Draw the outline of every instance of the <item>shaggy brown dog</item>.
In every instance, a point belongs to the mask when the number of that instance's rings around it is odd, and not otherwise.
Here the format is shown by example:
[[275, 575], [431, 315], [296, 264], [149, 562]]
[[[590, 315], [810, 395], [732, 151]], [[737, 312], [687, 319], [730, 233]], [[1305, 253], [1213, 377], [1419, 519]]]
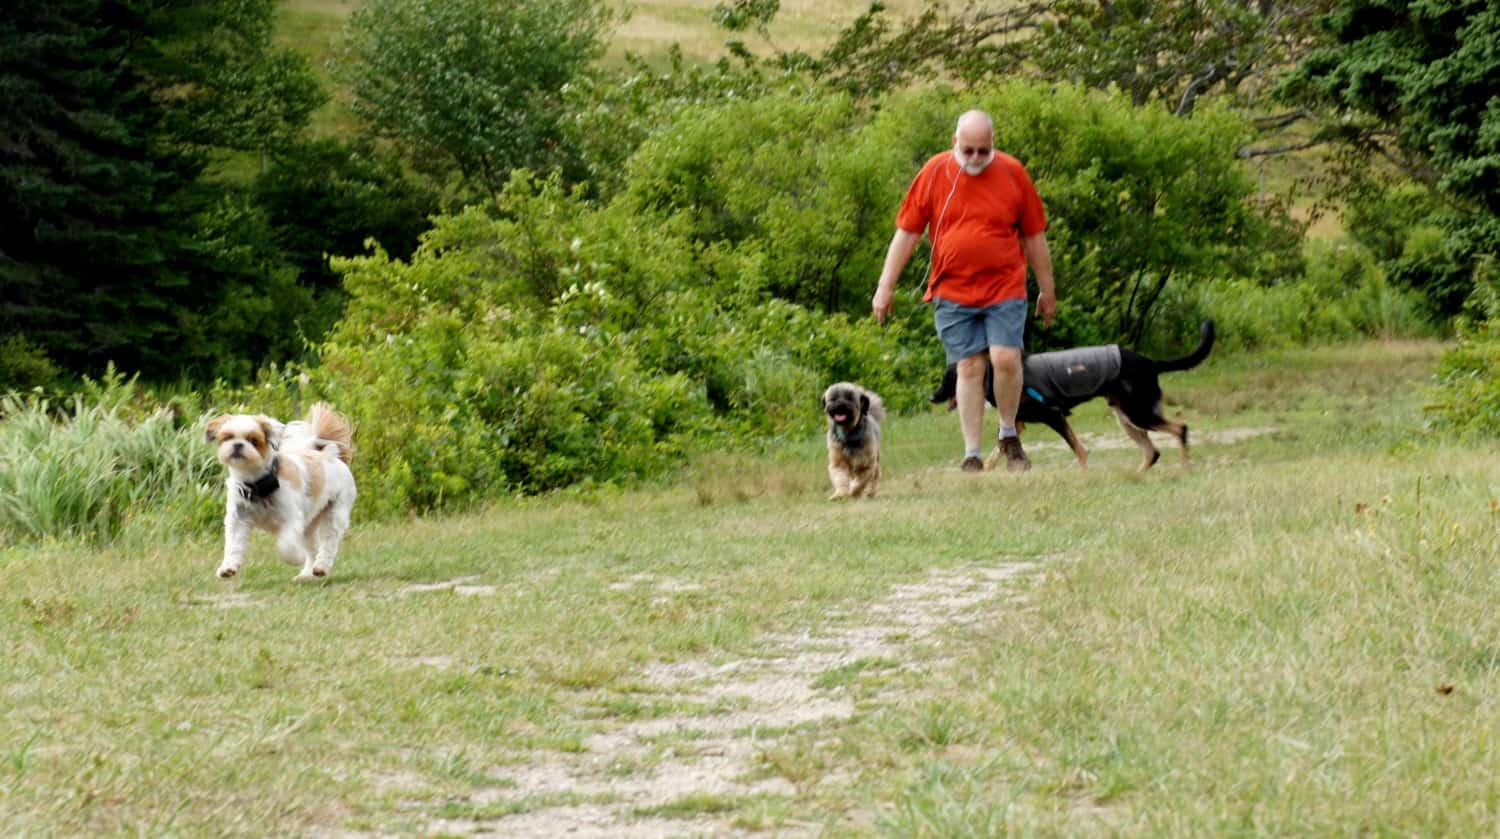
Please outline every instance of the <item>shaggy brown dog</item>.
[[829, 422], [827, 437], [829, 460], [828, 470], [834, 489], [831, 499], [865, 496], [874, 496], [880, 476], [881, 423], [886, 418], [880, 396], [856, 384], [841, 382], [828, 387], [823, 396], [823, 406]]

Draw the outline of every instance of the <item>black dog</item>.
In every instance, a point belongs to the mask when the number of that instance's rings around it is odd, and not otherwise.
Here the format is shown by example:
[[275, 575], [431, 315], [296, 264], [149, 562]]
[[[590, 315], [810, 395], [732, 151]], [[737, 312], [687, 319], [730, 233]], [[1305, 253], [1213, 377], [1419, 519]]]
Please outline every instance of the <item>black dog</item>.
[[[1188, 355], [1168, 360], [1155, 360], [1115, 344], [1025, 355], [1023, 359], [1023, 385], [1017, 418], [1018, 424], [1030, 422], [1045, 424], [1060, 435], [1076, 455], [1081, 466], [1086, 466], [1087, 454], [1066, 419], [1074, 407], [1096, 397], [1104, 396], [1127, 435], [1143, 450], [1142, 472], [1150, 468], [1161, 456], [1149, 438], [1148, 430], [1170, 433], [1179, 440], [1184, 463], [1188, 457], [1188, 426], [1161, 417], [1161, 391], [1158, 379], [1160, 373], [1191, 369], [1204, 361], [1210, 353], [1216, 335], [1213, 320], [1202, 322], [1199, 346]], [[956, 405], [956, 365], [948, 365], [941, 386], [931, 394], [932, 403], [948, 402], [950, 411]], [[993, 370], [987, 367], [984, 380], [986, 399], [993, 406]], [[999, 457], [999, 447], [987, 459], [986, 468], [993, 468]]]

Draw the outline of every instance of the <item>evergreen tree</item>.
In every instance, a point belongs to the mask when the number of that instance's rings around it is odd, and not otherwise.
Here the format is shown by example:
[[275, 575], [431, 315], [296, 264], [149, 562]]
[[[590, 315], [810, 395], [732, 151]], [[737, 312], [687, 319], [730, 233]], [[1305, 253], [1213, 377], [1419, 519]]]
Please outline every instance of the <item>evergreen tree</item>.
[[57, 0], [23, 0], [0, 11], [0, 338], [17, 336], [74, 372], [98, 371], [107, 360], [154, 378], [217, 372], [224, 355], [257, 361], [299, 343], [295, 335], [272, 348], [252, 340], [275, 315], [257, 303], [236, 311], [232, 301], [263, 297], [296, 281], [278, 260], [270, 236], [249, 237], [253, 224], [223, 235], [236, 210], [225, 202], [226, 188], [201, 180], [206, 159], [217, 150], [262, 150], [292, 141], [322, 97], [304, 61], [270, 47], [273, 0]]
[[25, 334], [53, 358], [76, 370], [113, 360], [132, 368], [164, 360], [157, 356], [189, 291], [189, 279], [175, 268], [188, 244], [174, 218], [176, 203], [199, 170], [197, 162], [155, 144], [164, 113], [144, 88], [128, 57], [143, 35], [144, 18], [129, 4], [104, 0], [24, 1], [0, 14], [0, 219], [0, 331], [7, 335]]

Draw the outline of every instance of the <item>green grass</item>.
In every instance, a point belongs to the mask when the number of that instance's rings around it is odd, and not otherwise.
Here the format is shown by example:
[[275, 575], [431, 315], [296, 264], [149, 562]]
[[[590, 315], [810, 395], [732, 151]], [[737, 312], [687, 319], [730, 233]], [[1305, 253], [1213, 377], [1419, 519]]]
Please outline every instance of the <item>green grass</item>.
[[[1029, 434], [1036, 468], [1021, 476], [956, 472], [957, 420], [938, 411], [888, 422], [885, 484], [876, 500], [828, 503], [820, 439], [807, 438], [772, 459], [707, 460], [661, 488], [500, 504], [481, 515], [378, 524], [357, 522], [330, 583], [298, 586], [261, 534], [241, 579], [216, 580], [217, 534], [190, 532], [156, 546], [91, 550], [63, 545], [1, 552], [0, 828], [7, 834], [287, 835], [347, 831], [416, 835], [492, 830], [502, 835], [600, 812], [619, 825], [664, 823], [688, 832], [825, 830], [833, 835], [956, 836], [1006, 833], [1163, 835], [1351, 833], [1469, 835], [1490, 831], [1500, 813], [1500, 642], [1494, 592], [1500, 588], [1500, 449], [1430, 441], [1420, 432], [1422, 388], [1441, 346], [1381, 343], [1217, 359], [1165, 383], [1199, 442], [1186, 470], [1170, 448], [1152, 473], [1135, 475], [1135, 451], [1097, 447], [1085, 472], [1041, 430]], [[977, 596], [972, 612], [939, 604], [1021, 559], [1032, 565]], [[1102, 405], [1079, 411], [1079, 430], [1119, 437]], [[1239, 443], [1213, 443], [1213, 432], [1253, 426], [1277, 430]], [[711, 781], [672, 789], [666, 780], [693, 774]], [[913, 600], [902, 593], [937, 578], [945, 582]]]

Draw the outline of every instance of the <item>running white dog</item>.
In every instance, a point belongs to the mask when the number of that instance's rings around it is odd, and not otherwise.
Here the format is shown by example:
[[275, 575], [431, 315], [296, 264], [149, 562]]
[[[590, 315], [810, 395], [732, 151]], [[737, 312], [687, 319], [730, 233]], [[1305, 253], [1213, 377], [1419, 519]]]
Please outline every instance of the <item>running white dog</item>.
[[313, 406], [305, 420], [285, 424], [263, 415], [221, 415], [206, 424], [206, 441], [217, 445], [218, 461], [227, 467], [224, 557], [216, 573], [223, 579], [238, 574], [253, 530], [257, 528], [276, 534], [279, 553], [285, 561], [300, 568], [297, 581], [326, 577], [333, 567], [357, 495], [354, 479], [348, 464], [352, 456], [352, 431], [348, 419], [323, 402]]

